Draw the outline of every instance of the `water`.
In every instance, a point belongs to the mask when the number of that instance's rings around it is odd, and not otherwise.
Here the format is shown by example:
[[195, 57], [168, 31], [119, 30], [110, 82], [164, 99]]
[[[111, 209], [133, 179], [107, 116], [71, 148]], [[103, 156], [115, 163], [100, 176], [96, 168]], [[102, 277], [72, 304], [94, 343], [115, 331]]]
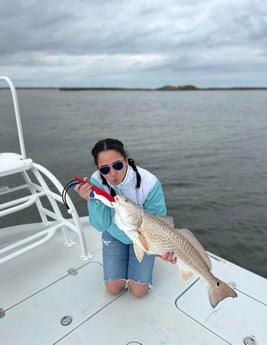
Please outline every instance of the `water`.
[[[135, 159], [138, 164], [156, 174], [162, 182], [166, 197], [168, 214], [174, 217], [176, 227], [186, 227], [192, 230], [206, 249], [267, 278], [267, 216], [266, 203], [267, 181], [267, 95], [266, 91], [160, 92], [101, 92], [97, 91], [63, 92], [56, 90], [18, 90], [27, 155], [53, 172], [64, 185], [73, 175], [88, 176], [94, 169], [90, 151], [95, 142], [101, 138], [110, 137], [120, 138], [126, 145], [129, 155]], [[18, 151], [17, 139], [12, 126], [15, 122], [7, 90], [0, 92], [1, 111], [0, 152]], [[86, 206], [82, 200], [72, 194], [80, 215], [86, 215]], [[1, 219], [1, 227], [20, 221], [20, 213], [16, 219]], [[29, 221], [36, 221], [36, 214], [32, 210], [25, 213]]]

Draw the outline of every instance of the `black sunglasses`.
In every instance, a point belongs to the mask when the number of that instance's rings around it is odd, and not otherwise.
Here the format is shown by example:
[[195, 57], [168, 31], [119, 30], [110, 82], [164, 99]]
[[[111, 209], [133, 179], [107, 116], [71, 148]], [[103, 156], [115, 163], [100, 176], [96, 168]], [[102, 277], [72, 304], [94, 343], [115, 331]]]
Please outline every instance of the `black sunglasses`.
[[[122, 169], [124, 165], [123, 161], [119, 161], [112, 163], [112, 168], [119, 171], [120, 170]], [[99, 170], [102, 174], [107, 175], [110, 171], [111, 168], [108, 166], [102, 166]]]

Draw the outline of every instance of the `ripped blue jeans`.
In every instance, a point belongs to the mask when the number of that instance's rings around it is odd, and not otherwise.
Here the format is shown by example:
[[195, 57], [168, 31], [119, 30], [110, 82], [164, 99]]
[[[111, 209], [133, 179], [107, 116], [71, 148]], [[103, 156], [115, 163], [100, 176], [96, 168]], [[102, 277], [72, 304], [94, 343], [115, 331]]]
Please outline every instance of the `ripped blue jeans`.
[[143, 283], [152, 284], [152, 274], [154, 265], [155, 257], [154, 255], [144, 255], [143, 259], [141, 263], [136, 258], [132, 244], [125, 244], [116, 239], [110, 234], [106, 230], [102, 235], [103, 260], [104, 274], [104, 281], [110, 281], [119, 279], [132, 280], [136, 282]]

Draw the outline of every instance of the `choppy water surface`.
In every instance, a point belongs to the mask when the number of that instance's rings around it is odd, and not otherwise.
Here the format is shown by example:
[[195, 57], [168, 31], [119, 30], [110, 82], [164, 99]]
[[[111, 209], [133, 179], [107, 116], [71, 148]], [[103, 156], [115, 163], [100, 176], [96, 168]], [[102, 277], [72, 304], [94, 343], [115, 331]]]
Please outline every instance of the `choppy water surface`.
[[[150, 170], [160, 178], [165, 192], [169, 215], [174, 216], [176, 227], [186, 227], [192, 230], [206, 249], [259, 274], [267, 277], [267, 211], [266, 206], [267, 194], [267, 95], [266, 91], [160, 92], [101, 92], [97, 91], [65, 92], [54, 90], [19, 90], [18, 94], [23, 124], [27, 152], [28, 156], [49, 169], [58, 177], [63, 184], [69, 180], [76, 174], [82, 176], [90, 175], [94, 168], [90, 153], [91, 148], [97, 140], [107, 137], [120, 138], [126, 145], [129, 155], [135, 159], [138, 164]], [[0, 152], [17, 151], [17, 141], [12, 127], [15, 123], [8, 92], [1, 90], [0, 95], [1, 109]], [[80, 215], [86, 215], [86, 208], [84, 202], [74, 196]], [[19, 221], [20, 213], [16, 219], [1, 219], [1, 227]], [[28, 221], [37, 219], [33, 210], [27, 212]]]

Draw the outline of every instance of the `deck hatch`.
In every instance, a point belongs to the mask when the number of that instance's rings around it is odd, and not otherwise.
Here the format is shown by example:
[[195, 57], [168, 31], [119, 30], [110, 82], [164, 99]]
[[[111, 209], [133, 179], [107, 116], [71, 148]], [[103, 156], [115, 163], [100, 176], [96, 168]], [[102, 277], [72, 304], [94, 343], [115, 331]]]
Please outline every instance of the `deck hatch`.
[[264, 343], [266, 339], [266, 328], [267, 312], [267, 308], [265, 304], [258, 301], [241, 291], [237, 289], [238, 297], [234, 299], [230, 298], [225, 299], [222, 301], [213, 309], [209, 303], [206, 285], [200, 280], [198, 280], [184, 293], [177, 298], [176, 303], [176, 307], [185, 314], [224, 340], [231, 344], [242, 344], [244, 337], [252, 333], [259, 344]]
[[[41, 341], [34, 344], [52, 344], [65, 336], [65, 334], [91, 318], [119, 297], [115, 297], [106, 293], [103, 283], [102, 265], [96, 262], [92, 262], [85, 265], [78, 270], [80, 272], [76, 276], [68, 275], [45, 288], [30, 298], [18, 304], [6, 312], [4, 317], [0, 320], [0, 330], [2, 343], [6, 345], [15, 345], [19, 341], [20, 345], [27, 345], [32, 344], [32, 339], [40, 339], [41, 334]], [[42, 322], [39, 321], [42, 314]]]

